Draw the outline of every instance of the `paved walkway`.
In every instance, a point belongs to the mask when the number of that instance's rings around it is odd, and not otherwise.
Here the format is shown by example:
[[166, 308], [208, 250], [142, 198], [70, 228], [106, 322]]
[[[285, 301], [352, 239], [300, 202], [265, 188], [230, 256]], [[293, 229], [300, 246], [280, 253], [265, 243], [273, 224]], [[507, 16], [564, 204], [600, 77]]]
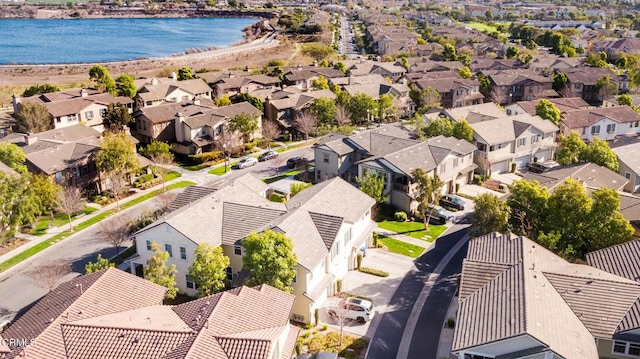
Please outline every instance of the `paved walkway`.
[[429, 241], [417, 239], [406, 235], [397, 233], [380, 227], [378, 227], [373, 231], [379, 234], [399, 240], [425, 248], [429, 248], [434, 242], [427, 242]]

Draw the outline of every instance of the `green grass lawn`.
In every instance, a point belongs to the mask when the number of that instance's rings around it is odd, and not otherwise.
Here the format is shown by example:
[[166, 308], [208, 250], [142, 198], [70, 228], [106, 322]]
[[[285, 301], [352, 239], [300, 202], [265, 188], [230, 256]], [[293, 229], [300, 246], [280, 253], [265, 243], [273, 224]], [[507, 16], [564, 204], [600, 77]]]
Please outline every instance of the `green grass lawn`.
[[424, 248], [413, 244], [408, 243], [386, 236], [380, 235], [378, 241], [386, 246], [390, 252], [400, 254], [414, 258], [419, 257], [424, 250]]
[[174, 171], [170, 171], [172, 172], [167, 173], [165, 180], [165, 182], [168, 181], [170, 181], [177, 178], [181, 177], [182, 175], [181, 173]]
[[269, 184], [279, 180], [287, 177], [294, 176], [299, 173], [303, 171], [298, 169], [294, 169], [289, 171], [273, 177], [261, 179], [266, 183]]
[[[93, 217], [79, 224], [74, 227], [74, 232], [67, 230], [56, 235], [51, 238], [36, 245], [1, 263], [0, 264], [0, 272], [4, 271], [13, 266], [42, 251], [47, 248], [74, 233], [84, 229], [103, 220], [109, 216], [113, 215], [117, 211], [113, 210], [108, 210]], [[137, 198], [121, 205], [120, 206], [121, 209], [125, 209], [154, 197], [163, 191], [159, 189]], [[187, 187], [196, 183], [188, 181], [181, 181], [166, 187], [168, 190]]]
[[468, 26], [472, 28], [481, 31], [497, 32], [497, 28], [494, 26], [479, 22], [467, 22], [469, 23], [465, 23], [462, 25]]
[[[67, 215], [63, 214], [54, 214], [54, 220], [51, 220], [50, 216], [42, 216], [39, 221], [37, 225], [30, 233], [31, 235], [40, 236], [45, 234], [50, 224], [52, 228], [53, 227], [59, 227], [64, 225], [68, 225], [68, 219]], [[82, 211], [75, 214], [70, 218], [73, 220], [83, 214], [85, 215], [93, 212], [98, 210], [97, 208], [88, 206], [86, 206]]]
[[[224, 175], [226, 173], [225, 170], [225, 166], [223, 165], [218, 167], [217, 167], [208, 171], [208, 173], [213, 175], [220, 176]], [[232, 162], [227, 168], [227, 172], [232, 170], [231, 169], [238, 163], [236, 162]]]
[[198, 171], [208, 167], [210, 167], [204, 164], [193, 165], [181, 164], [179, 166], [184, 169], [191, 171]]
[[385, 220], [378, 223], [379, 227], [401, 234], [413, 237], [414, 238], [431, 242], [438, 238], [447, 228], [443, 225], [438, 225], [430, 224], [428, 232], [424, 230], [424, 224], [421, 222], [401, 222], [390, 220]]

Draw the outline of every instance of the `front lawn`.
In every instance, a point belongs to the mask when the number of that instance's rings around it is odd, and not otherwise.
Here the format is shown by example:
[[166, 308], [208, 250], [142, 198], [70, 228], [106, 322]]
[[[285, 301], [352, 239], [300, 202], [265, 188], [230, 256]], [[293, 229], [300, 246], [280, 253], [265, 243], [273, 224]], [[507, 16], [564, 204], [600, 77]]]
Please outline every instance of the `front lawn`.
[[225, 167], [224, 165], [211, 169], [208, 173], [213, 175], [220, 176], [224, 175], [227, 172], [231, 171], [233, 167], [238, 163], [236, 162], [234, 162], [230, 164], [230, 165], [226, 167], [227, 171], [225, 173]]
[[379, 235], [378, 242], [384, 244], [388, 248], [389, 252], [400, 254], [414, 258], [416, 258], [420, 256], [424, 250], [424, 248], [419, 246], [389, 237], [383, 235]]
[[203, 169], [209, 167], [208, 165], [204, 164], [180, 164], [179, 166], [184, 169], [191, 171], [198, 171]]
[[385, 220], [381, 222], [378, 222], [378, 227], [389, 230], [399, 234], [410, 236], [414, 238], [427, 241], [432, 242], [436, 239], [446, 230], [446, 226], [430, 224], [427, 231], [424, 230], [424, 224], [421, 222], [413, 222], [409, 221], [405, 222], [401, 222], [392, 220]]
[[[32, 235], [40, 236], [45, 234], [50, 225], [52, 227], [59, 227], [64, 225], [68, 225], [68, 219], [67, 215], [63, 214], [55, 214], [54, 217], [56, 219], [52, 220], [50, 216], [42, 216], [38, 222], [37, 226], [29, 233]], [[97, 208], [89, 206], [85, 206], [85, 208], [81, 211], [72, 215], [70, 220], [73, 220], [79, 216], [88, 214], [98, 210]]]
[[165, 182], [167, 182], [180, 177], [182, 176], [182, 174], [176, 171], [172, 171], [166, 174]]
[[288, 177], [297, 175], [297, 174], [302, 172], [303, 171], [298, 169], [294, 169], [289, 171], [273, 177], [267, 178], [262, 179], [262, 181], [268, 184], [272, 183], [274, 182]]

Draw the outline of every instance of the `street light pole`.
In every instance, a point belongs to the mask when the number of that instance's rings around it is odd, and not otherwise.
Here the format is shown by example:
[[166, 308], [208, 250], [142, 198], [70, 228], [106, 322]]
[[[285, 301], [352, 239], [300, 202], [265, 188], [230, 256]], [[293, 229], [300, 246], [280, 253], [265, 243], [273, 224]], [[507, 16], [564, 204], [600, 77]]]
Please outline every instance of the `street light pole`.
[[227, 159], [226, 144], [223, 144], [224, 159], [225, 173], [226, 175], [227, 171]]

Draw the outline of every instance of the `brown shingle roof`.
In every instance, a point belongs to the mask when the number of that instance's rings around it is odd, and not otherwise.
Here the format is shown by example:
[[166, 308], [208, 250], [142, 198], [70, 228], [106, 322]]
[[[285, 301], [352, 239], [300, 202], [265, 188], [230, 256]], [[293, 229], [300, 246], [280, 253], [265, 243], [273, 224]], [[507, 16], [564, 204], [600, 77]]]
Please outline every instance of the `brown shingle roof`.
[[614, 274], [640, 283], [640, 238], [632, 241], [627, 242], [586, 254], [586, 260], [589, 265]]
[[551, 191], [558, 185], [562, 183], [568, 178], [584, 181], [585, 186], [593, 188], [597, 188], [606, 187], [618, 190], [622, 189], [628, 181], [625, 177], [604, 167], [591, 163], [578, 164], [565, 166], [557, 168], [541, 174], [537, 174], [530, 172], [525, 173], [523, 178], [528, 181], [537, 181], [543, 186], [547, 188]]
[[613, 106], [615, 107], [598, 108], [579, 110], [575, 110], [564, 113], [561, 119], [564, 125], [571, 129], [577, 129], [589, 126], [605, 118], [610, 119], [618, 123], [627, 123], [640, 121], [640, 115], [628, 106]]

